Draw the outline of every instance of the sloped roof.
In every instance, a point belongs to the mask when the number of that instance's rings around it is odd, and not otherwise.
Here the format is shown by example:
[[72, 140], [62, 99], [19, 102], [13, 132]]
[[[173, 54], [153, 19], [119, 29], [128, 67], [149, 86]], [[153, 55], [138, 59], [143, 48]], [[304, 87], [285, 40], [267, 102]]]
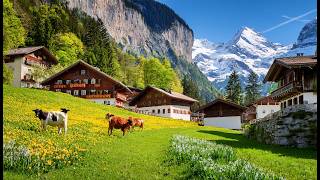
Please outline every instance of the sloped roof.
[[235, 103], [228, 100], [220, 99], [222, 98], [218, 98], [213, 101], [201, 107], [197, 110], [195, 111], [198, 112], [212, 106], [213, 105], [219, 102], [230, 105], [239, 109], [245, 110], [247, 108], [245, 107]]
[[133, 99], [132, 100], [129, 104], [131, 105], [135, 103], [137, 101], [144, 95], [146, 94], [147, 90], [152, 89], [153, 89], [166, 95], [175, 99], [177, 99], [190, 102], [198, 102], [198, 101], [192, 98], [187, 96], [180, 93], [174, 92], [168, 92], [162, 89], [151, 86], [147, 86], [140, 94]]
[[64, 73], [70, 69], [74, 67], [79, 64], [81, 64], [93, 70], [98, 73], [99, 73], [105, 77], [110, 79], [121, 86], [129, 92], [132, 93], [132, 92], [127, 86], [120, 82], [121, 81], [116, 80], [110, 76], [105, 73], [101, 71], [97, 68], [81, 60], [80, 60], [66, 68], [59, 72], [53, 75], [47, 79], [41, 82], [42, 85], [47, 85], [50, 81]]
[[55, 56], [50, 53], [48, 49], [43, 46], [34, 46], [36, 47], [32, 47], [18, 48], [9, 50], [8, 54], [5, 55], [8, 56], [13, 56], [24, 55], [29, 54], [38, 50], [41, 50], [49, 56], [49, 58], [53, 60], [53, 62], [58, 63], [58, 61]]
[[270, 67], [269, 70], [264, 79], [263, 82], [272, 81], [277, 77], [273, 77], [276, 75], [275, 71], [277, 71], [281, 68], [286, 68], [288, 69], [306, 67], [312, 67], [316, 66], [317, 62], [317, 56], [313, 56], [299, 56], [289, 57], [279, 58], [275, 59], [273, 63]]

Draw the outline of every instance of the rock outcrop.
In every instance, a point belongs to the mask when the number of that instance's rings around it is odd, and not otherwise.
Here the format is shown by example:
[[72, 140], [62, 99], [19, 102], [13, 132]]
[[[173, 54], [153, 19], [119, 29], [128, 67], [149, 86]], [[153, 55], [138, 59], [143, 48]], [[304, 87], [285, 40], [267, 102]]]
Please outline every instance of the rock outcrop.
[[[158, 2], [154, 1], [126, 0], [67, 0], [69, 9], [77, 8], [83, 11], [93, 17], [101, 19], [109, 33], [115, 40], [118, 43], [122, 46], [125, 51], [130, 51], [137, 54], [160, 56], [167, 56], [169, 59], [172, 55], [172, 50], [175, 54], [175, 56], [180, 57], [190, 62], [192, 61], [191, 54], [192, 54], [193, 36], [193, 32], [180, 17], [175, 14], [170, 8]], [[156, 14], [152, 9], [154, 5], [159, 10]], [[148, 24], [148, 19], [153, 19], [157, 21]]]

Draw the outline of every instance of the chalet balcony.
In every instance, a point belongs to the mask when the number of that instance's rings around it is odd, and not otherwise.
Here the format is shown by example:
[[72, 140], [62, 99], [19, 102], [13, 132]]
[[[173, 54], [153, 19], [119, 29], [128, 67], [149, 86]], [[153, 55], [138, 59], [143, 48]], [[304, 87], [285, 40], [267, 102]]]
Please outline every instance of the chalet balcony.
[[88, 88], [92, 87], [94, 88], [102, 86], [99, 84], [93, 84], [77, 83], [71, 83], [69, 84], [56, 84], [52, 87], [55, 88], [61, 89], [66, 88], [84, 88], [88, 87]]
[[124, 95], [119, 93], [116, 94], [116, 99], [123, 100], [121, 101], [126, 101], [127, 99], [128, 98]]
[[112, 94], [91, 94], [93, 95], [88, 95], [82, 96], [80, 97], [87, 99], [99, 99], [112, 98]]
[[302, 82], [298, 81], [292, 81], [280, 87], [271, 93], [271, 97], [278, 100], [291, 96], [295, 95], [302, 91]]

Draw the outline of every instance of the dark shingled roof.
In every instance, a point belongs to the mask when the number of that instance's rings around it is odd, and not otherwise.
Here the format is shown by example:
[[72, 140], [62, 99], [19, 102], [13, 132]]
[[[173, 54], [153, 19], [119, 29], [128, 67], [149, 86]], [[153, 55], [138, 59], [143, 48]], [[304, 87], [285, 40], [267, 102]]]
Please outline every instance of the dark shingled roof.
[[42, 85], [46, 85], [52, 80], [65, 72], [70, 69], [76, 66], [76, 65], [81, 64], [99, 73], [107, 78], [111, 79], [113, 81], [121, 86], [129, 92], [132, 93], [132, 92], [127, 86], [120, 82], [121, 81], [116, 80], [110, 76], [105, 73], [101, 71], [97, 68], [81, 60], [80, 60], [75, 63], [71, 65], [63, 70], [57, 73], [45, 80], [41, 82]]
[[265, 77], [263, 82], [272, 81], [273, 78], [275, 74], [275, 70], [276, 72], [280, 67], [289, 68], [287, 69], [306, 67], [313, 67], [317, 65], [317, 56], [311, 55], [313, 56], [299, 56], [289, 57], [279, 58], [275, 59], [273, 63], [270, 67], [268, 72]]
[[147, 86], [140, 94], [133, 99], [132, 100], [130, 103], [130, 105], [132, 105], [144, 95], [148, 89], [153, 89], [175, 99], [184, 100], [184, 101], [193, 102], [198, 102], [198, 101], [192, 98], [187, 96], [180, 93], [174, 92], [168, 92], [162, 89], [151, 86]]
[[235, 103], [228, 100], [225, 100], [223, 99], [218, 98], [213, 101], [201, 107], [197, 110], [195, 111], [198, 112], [207, 108], [219, 102], [227, 104], [235, 107], [239, 109], [245, 110], [247, 108], [245, 107]]
[[45, 52], [49, 57], [51, 59], [52, 59], [57, 65], [58, 61], [55, 56], [50, 53], [48, 49], [43, 46], [37, 46], [33, 47], [29, 47], [13, 49], [9, 50], [8, 54], [5, 55], [8, 56], [14, 56], [25, 55], [29, 54], [38, 50], [41, 50]]

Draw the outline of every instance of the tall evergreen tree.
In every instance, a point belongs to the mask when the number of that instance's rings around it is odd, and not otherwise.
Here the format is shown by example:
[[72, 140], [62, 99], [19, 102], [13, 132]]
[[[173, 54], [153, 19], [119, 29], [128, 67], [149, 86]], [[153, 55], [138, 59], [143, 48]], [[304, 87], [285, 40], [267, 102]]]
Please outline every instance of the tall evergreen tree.
[[233, 71], [229, 77], [229, 80], [226, 87], [226, 99], [228, 99], [238, 104], [242, 104], [242, 94], [241, 96], [242, 91], [238, 74], [234, 71]]
[[247, 86], [245, 88], [245, 104], [249, 104], [252, 103], [257, 100], [260, 96], [260, 90], [261, 86], [258, 82], [258, 78], [257, 74], [256, 74], [252, 71], [249, 76], [248, 79]]

